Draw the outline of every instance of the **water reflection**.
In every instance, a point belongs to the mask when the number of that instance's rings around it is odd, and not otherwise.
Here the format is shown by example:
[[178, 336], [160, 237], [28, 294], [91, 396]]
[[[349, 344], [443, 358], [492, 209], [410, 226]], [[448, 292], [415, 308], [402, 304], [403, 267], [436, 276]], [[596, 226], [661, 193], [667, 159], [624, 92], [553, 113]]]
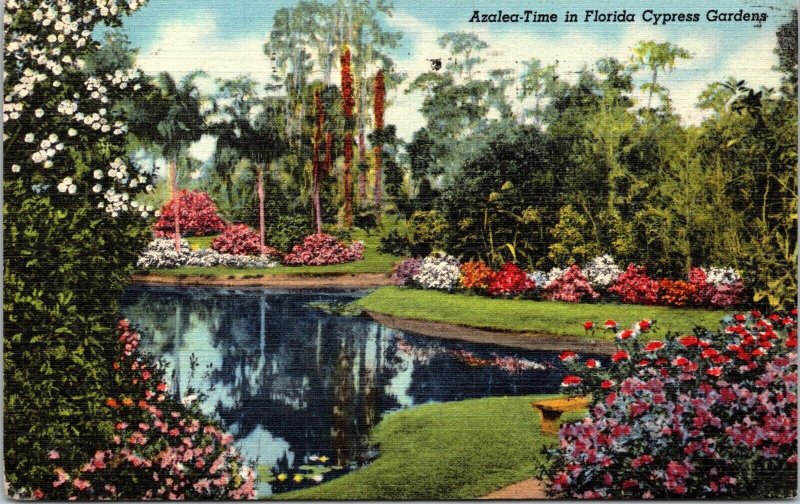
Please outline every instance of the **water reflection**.
[[131, 286], [122, 299], [123, 313], [141, 328], [142, 348], [166, 360], [172, 371], [174, 392], [184, 396], [190, 388], [202, 390], [207, 396], [201, 405], [205, 412], [222, 417], [246, 457], [258, 459], [257, 463], [292, 471], [315, 455], [325, 455], [338, 465], [352, 468], [366, 462], [365, 441], [369, 432], [386, 412], [432, 401], [449, 401], [484, 396], [555, 392], [563, 375], [554, 353], [515, 351], [492, 346], [442, 341], [392, 330], [367, 319], [336, 316], [305, 306], [314, 301], [345, 301], [357, 298], [359, 293], [293, 292], [254, 290]]

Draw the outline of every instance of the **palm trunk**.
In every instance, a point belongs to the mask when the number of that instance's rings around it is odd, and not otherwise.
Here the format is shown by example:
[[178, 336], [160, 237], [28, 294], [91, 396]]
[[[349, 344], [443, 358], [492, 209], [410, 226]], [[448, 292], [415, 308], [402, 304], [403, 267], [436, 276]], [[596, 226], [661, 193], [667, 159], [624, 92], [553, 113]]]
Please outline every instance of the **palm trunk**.
[[264, 172], [264, 164], [258, 164], [258, 185], [257, 190], [259, 201], [259, 228], [260, 244], [262, 251], [262, 256], [265, 245], [265, 198], [263, 178]]
[[381, 146], [377, 146], [373, 149], [375, 161], [375, 180], [374, 197], [376, 209], [376, 223], [380, 225], [382, 214], [382, 150]]
[[366, 164], [366, 157], [365, 134], [363, 128], [359, 132], [359, 172], [358, 176], [359, 198], [359, 202], [362, 207], [367, 203], [367, 174], [364, 168]]
[[174, 232], [175, 250], [180, 253], [181, 249], [180, 218], [180, 197], [178, 193], [177, 170], [177, 163], [175, 159], [169, 161], [169, 169], [170, 173], [172, 198], [174, 202]]
[[320, 189], [322, 173], [320, 159], [320, 146], [322, 139], [322, 132], [325, 120], [324, 113], [324, 107], [319, 90], [317, 90], [314, 97], [317, 119], [314, 133], [314, 137], [312, 153], [312, 201], [315, 225], [317, 234], [322, 234], [322, 221], [320, 197]]
[[349, 132], [344, 135], [344, 202], [345, 224], [347, 228], [352, 228], [353, 224], [353, 218], [352, 205], [353, 195], [352, 166], [353, 150], [352, 146], [353, 142], [352, 136]]
[[[378, 70], [374, 80], [374, 98], [373, 102], [374, 112], [375, 130], [382, 133], [384, 128], [385, 98], [385, 84], [383, 70]], [[375, 168], [375, 180], [374, 197], [376, 209], [376, 223], [380, 225], [382, 214], [382, 161], [381, 157], [382, 151], [382, 143], [383, 139], [374, 146]]]

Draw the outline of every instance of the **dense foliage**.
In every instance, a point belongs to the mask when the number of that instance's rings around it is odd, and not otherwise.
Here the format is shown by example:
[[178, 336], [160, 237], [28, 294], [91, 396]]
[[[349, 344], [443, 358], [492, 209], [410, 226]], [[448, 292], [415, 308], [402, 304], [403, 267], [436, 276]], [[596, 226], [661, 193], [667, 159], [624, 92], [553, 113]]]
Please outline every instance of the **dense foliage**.
[[283, 262], [288, 265], [297, 266], [302, 265], [313, 266], [339, 264], [363, 259], [363, 243], [356, 241], [347, 246], [331, 235], [320, 233], [307, 236], [301, 244], [295, 245], [289, 253], [284, 256]]
[[[765, 317], [760, 313], [738, 314], [728, 320], [721, 332], [697, 328], [694, 334], [640, 343], [637, 335], [652, 330], [652, 322], [643, 320], [631, 329], [620, 330], [614, 321], [606, 321], [605, 326], [616, 333], [618, 348], [608, 369], [597, 366], [597, 361], [578, 359], [572, 351], [561, 355], [574, 373], [563, 380], [562, 389], [571, 396], [591, 394], [590, 414], [584, 421], [561, 426], [559, 447], [547, 451], [554, 460], [548, 471], [552, 495], [569, 498], [785, 498], [795, 495], [797, 484], [797, 311], [793, 310], [791, 316], [772, 315]], [[594, 330], [594, 324], [587, 321], [586, 330]]]
[[212, 240], [211, 245], [211, 249], [223, 254], [244, 255], [259, 255], [277, 257], [281, 256], [280, 252], [275, 248], [267, 246], [261, 247], [260, 242], [260, 238], [256, 231], [243, 224], [234, 224], [226, 226], [221, 233]]

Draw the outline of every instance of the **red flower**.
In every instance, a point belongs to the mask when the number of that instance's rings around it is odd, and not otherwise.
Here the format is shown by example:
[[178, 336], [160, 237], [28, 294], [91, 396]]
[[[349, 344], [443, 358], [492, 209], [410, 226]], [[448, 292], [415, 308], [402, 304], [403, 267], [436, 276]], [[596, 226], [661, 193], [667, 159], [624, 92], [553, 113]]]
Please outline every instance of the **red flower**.
[[592, 321], [588, 321], [584, 323], [583, 326], [586, 331], [588, 331], [594, 328], [594, 324]]
[[719, 355], [719, 353], [716, 349], [712, 348], [706, 348], [701, 354], [702, 357], [705, 358], [715, 357]]
[[735, 314], [734, 316], [734, 320], [738, 322], [745, 322], [746, 318], [743, 314]]
[[759, 310], [753, 310], [752, 312], [751, 310], [751, 315], [754, 319], [758, 319], [761, 318], [762, 314]]
[[605, 322], [605, 328], [610, 329], [615, 329], [618, 325], [616, 321], [610, 319]]
[[652, 325], [650, 320], [643, 320], [638, 323], [639, 329], [643, 332], [645, 332], [650, 329]]
[[645, 351], [650, 352], [654, 352], [660, 349], [664, 346], [662, 342], [660, 341], [652, 341], [645, 346]]
[[618, 351], [612, 355], [612, 361], [616, 363], [622, 360], [628, 360], [629, 358], [629, 354], [624, 350], [620, 350]]
[[574, 359], [577, 355], [575, 352], [569, 351], [565, 351], [561, 353], [559, 357], [561, 361], [570, 361]]
[[686, 335], [688, 336], [680, 337], [678, 341], [684, 346], [688, 348], [689, 347], [698, 345], [699, 341], [697, 337], [692, 335]]
[[689, 365], [690, 361], [684, 357], [680, 356], [681, 357], [678, 357], [672, 361], [672, 364], [678, 366], [684, 366]]
[[580, 384], [583, 381], [580, 377], [572, 375], [565, 377], [562, 382], [562, 386], [572, 386]]
[[601, 388], [604, 389], [608, 389], [614, 386], [615, 384], [615, 382], [611, 380], [604, 380], [601, 384]]
[[620, 339], [625, 340], [629, 339], [630, 338], [634, 335], [634, 331], [631, 329], [627, 329], [623, 331], [618, 335]]
[[112, 408], [119, 408], [119, 403], [113, 398], [108, 398], [106, 402], [106, 405]]
[[167, 389], [167, 384], [163, 382], [160, 382], [156, 387], [159, 392], [165, 392]]
[[596, 368], [600, 366], [600, 364], [597, 360], [591, 359], [590, 359], [586, 361], [586, 364], [587, 368]]
[[713, 367], [708, 369], [707, 368], [706, 372], [709, 376], [713, 376], [718, 377], [721, 375], [722, 371], [722, 367]]

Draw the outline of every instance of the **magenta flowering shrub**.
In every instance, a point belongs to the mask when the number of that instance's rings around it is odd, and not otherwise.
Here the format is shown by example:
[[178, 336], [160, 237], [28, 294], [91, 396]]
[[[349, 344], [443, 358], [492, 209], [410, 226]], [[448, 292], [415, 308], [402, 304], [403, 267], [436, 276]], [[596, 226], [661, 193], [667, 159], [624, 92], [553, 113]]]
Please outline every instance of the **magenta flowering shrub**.
[[331, 235], [321, 233], [307, 236], [302, 243], [294, 246], [290, 252], [284, 256], [284, 263], [288, 265], [330, 265], [362, 260], [364, 248], [363, 243], [355, 241], [350, 246], [346, 246]]
[[264, 255], [274, 257], [280, 257], [281, 253], [276, 249], [270, 246], [260, 247], [260, 237], [256, 231], [243, 224], [233, 224], [226, 227], [221, 234], [215, 237], [211, 243], [211, 249], [223, 254], [246, 255]]
[[[766, 318], [758, 312], [734, 315], [719, 333], [697, 328], [694, 334], [677, 338], [669, 334], [665, 341], [638, 342], [639, 335], [650, 330], [652, 322], [644, 320], [632, 328], [617, 332], [618, 349], [606, 370], [581, 360], [571, 351], [561, 356], [573, 373], [562, 381], [563, 390], [570, 396], [592, 394], [589, 415], [581, 422], [563, 425], [559, 434], [559, 447], [549, 450], [553, 463], [547, 471], [551, 495], [568, 498], [604, 498], [627, 499], [654, 498], [785, 498], [795, 495], [797, 486], [797, 311], [790, 316], [772, 315]], [[604, 324], [614, 331], [619, 330], [611, 319]]]
[[217, 206], [208, 194], [200, 191], [189, 191], [184, 189], [179, 191], [177, 199], [173, 197], [161, 210], [161, 214], [154, 227], [154, 233], [156, 237], [171, 237], [175, 231], [174, 220], [177, 202], [179, 202], [179, 223], [181, 234], [185, 236], [205, 236], [214, 234], [223, 230], [225, 223], [218, 214]]
[[113, 427], [115, 433], [107, 440], [98, 439], [98, 450], [80, 468], [68, 470], [58, 466], [59, 448], [54, 447], [48, 456], [54, 464], [52, 487], [35, 489], [31, 495], [36, 499], [59, 500], [112, 499], [116, 500], [181, 499], [221, 500], [255, 498], [255, 472], [243, 462], [239, 453], [232, 445], [233, 437], [223, 431], [219, 425], [200, 412], [196, 402], [197, 396], [190, 391], [187, 397], [180, 401], [168, 394], [163, 370], [138, 353], [139, 335], [125, 319], [119, 322], [121, 354], [112, 364], [116, 379], [104, 406], [113, 409], [118, 420]]
[[583, 300], [597, 300], [601, 295], [594, 290], [581, 270], [579, 266], [574, 264], [568, 268], [559, 276], [547, 284], [544, 295], [545, 299], [577, 303]]
[[705, 269], [694, 266], [689, 273], [689, 283], [695, 286], [696, 292], [694, 296], [694, 303], [701, 306], [709, 306], [721, 308], [736, 306], [744, 302], [744, 294], [745, 288], [741, 279], [731, 270], [726, 270], [718, 268], [709, 268], [713, 275], [709, 275]]
[[418, 274], [419, 274], [421, 265], [421, 258], [405, 258], [393, 266], [392, 274], [391, 276], [397, 286], [405, 286], [413, 284], [413, 277]]
[[617, 295], [623, 303], [654, 305], [658, 303], [659, 299], [659, 290], [660, 286], [658, 281], [649, 277], [647, 273], [646, 267], [638, 267], [633, 264], [629, 264], [626, 270], [619, 276], [617, 280], [608, 290], [609, 293]]

